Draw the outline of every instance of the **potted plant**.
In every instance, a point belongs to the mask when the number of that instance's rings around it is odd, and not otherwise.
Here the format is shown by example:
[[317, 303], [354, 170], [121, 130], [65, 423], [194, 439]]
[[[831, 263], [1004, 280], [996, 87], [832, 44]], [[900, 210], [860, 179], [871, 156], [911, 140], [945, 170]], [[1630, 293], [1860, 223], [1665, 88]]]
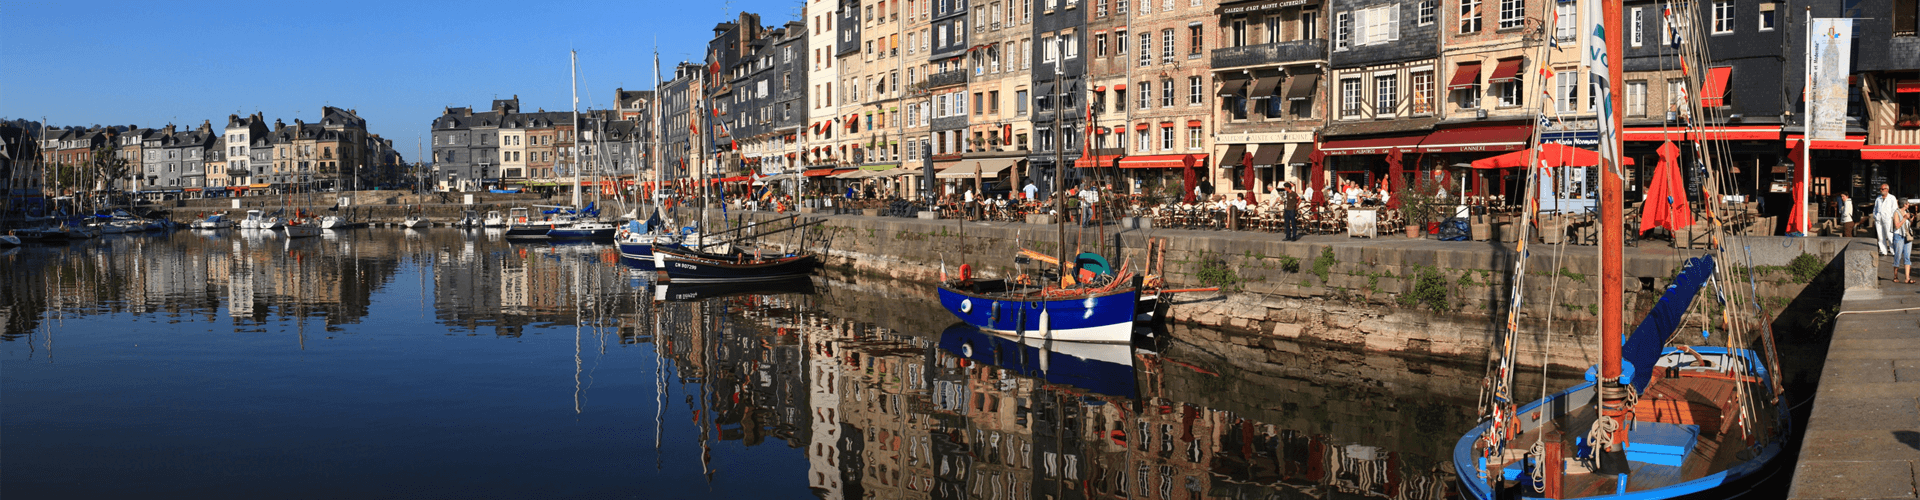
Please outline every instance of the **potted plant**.
[[1422, 231], [1431, 231], [1430, 225], [1437, 224], [1444, 200], [1439, 197], [1439, 184], [1422, 176], [1416, 176], [1417, 180], [1411, 185], [1405, 185], [1394, 195], [1401, 203], [1400, 209], [1406, 221], [1406, 230], [1408, 238], [1419, 238]]

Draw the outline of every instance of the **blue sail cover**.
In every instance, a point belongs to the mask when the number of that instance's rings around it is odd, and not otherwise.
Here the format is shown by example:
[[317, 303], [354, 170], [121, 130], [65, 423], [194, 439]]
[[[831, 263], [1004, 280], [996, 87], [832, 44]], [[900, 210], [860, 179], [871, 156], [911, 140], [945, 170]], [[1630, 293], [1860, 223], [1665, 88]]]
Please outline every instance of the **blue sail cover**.
[[1686, 311], [1692, 303], [1699, 289], [1714, 272], [1715, 264], [1710, 255], [1687, 260], [1682, 270], [1641, 323], [1623, 343], [1622, 359], [1634, 366], [1631, 382], [1636, 392], [1645, 390], [1653, 373], [1653, 366], [1661, 354], [1666, 344], [1679, 327]]

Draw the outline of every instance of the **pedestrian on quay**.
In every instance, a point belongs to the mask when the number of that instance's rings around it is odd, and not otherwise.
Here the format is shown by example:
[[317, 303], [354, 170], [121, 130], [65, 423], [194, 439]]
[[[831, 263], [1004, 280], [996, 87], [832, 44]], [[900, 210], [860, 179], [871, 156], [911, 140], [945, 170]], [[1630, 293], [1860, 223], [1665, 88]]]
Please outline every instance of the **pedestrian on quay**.
[[1284, 216], [1287, 241], [1295, 241], [1299, 240], [1298, 219], [1301, 195], [1295, 191], [1289, 181], [1282, 187], [1281, 194], [1284, 198], [1285, 207]]
[[1097, 214], [1097, 206], [1100, 200], [1097, 187], [1089, 187], [1080, 191], [1080, 196], [1082, 203], [1081, 226], [1085, 227], [1090, 223], [1098, 224], [1095, 220]]
[[1892, 232], [1895, 216], [1898, 209], [1898, 201], [1890, 192], [1890, 184], [1880, 184], [1879, 195], [1874, 201], [1872, 216], [1873, 215], [1880, 255], [1891, 255]]
[[1894, 215], [1894, 221], [1890, 230], [1892, 234], [1895, 272], [1894, 281], [1898, 283], [1912, 284], [1916, 283], [1911, 276], [1911, 258], [1914, 231], [1913, 224], [1914, 217], [1911, 204], [1903, 203]]
[[1855, 209], [1848, 194], [1843, 192], [1839, 194], [1837, 210], [1841, 227], [1841, 235], [1844, 237], [1852, 237], [1855, 235], [1856, 223], [1853, 212]]
[[1037, 201], [1037, 197], [1038, 189], [1037, 185], [1032, 182], [1030, 182], [1023, 187], [1023, 191], [1026, 201], [1031, 202]]

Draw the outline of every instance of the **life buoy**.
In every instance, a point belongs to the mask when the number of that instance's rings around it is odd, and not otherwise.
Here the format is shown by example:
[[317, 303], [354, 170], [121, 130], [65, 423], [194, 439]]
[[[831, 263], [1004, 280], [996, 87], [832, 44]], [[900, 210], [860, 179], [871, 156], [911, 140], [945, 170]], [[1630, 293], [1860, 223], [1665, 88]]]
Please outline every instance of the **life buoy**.
[[959, 268], [959, 280], [964, 281], [970, 280], [972, 276], [971, 275], [972, 269], [970, 264], [962, 264]]

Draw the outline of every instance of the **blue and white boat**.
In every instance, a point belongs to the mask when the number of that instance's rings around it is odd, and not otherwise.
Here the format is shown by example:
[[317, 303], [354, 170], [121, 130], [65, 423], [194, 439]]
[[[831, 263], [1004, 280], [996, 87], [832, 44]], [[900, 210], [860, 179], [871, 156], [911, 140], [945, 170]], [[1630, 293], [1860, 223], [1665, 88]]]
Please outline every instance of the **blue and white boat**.
[[[1102, 286], [1083, 286], [1065, 289], [1032, 287], [1001, 280], [977, 280], [964, 267], [960, 277], [941, 283], [938, 291], [941, 304], [963, 322], [988, 332], [1018, 338], [1034, 338], [1068, 342], [1127, 343], [1132, 342], [1141, 289], [1132, 283], [1113, 283]], [[1124, 276], [1116, 279], [1132, 281]]]
[[1041, 379], [1049, 383], [1075, 386], [1099, 394], [1131, 399], [1138, 396], [1138, 383], [1133, 363], [1134, 349], [1131, 345], [1060, 342], [1050, 343], [1037, 339], [1016, 340], [988, 333], [962, 322], [949, 327], [943, 331], [938, 344], [941, 349], [969, 360], [1012, 371], [1019, 375]]
[[577, 220], [570, 223], [554, 227], [547, 232], [547, 238], [551, 240], [599, 241], [614, 241], [616, 226], [596, 220]]

